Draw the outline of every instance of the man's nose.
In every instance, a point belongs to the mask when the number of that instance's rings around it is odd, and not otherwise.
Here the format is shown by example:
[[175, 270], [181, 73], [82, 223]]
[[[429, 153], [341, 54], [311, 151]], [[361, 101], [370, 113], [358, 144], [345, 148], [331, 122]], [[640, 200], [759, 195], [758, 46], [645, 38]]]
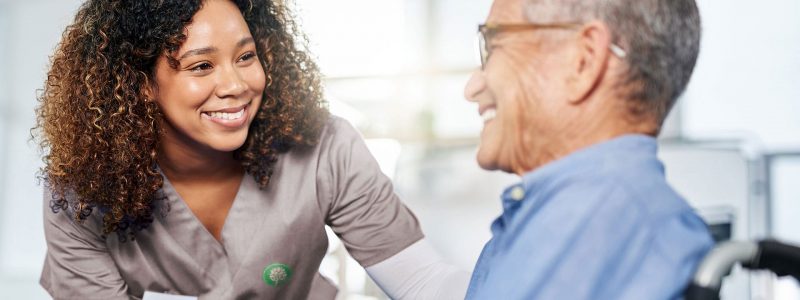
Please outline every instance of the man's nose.
[[467, 101], [474, 102], [478, 102], [478, 96], [484, 91], [486, 87], [486, 83], [485, 79], [481, 70], [475, 70], [472, 74], [464, 89], [464, 96]]

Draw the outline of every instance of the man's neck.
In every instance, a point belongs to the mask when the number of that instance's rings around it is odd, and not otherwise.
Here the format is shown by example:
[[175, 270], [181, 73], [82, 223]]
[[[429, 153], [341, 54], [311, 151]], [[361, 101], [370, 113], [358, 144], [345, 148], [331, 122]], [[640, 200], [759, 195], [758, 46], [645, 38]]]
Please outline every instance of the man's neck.
[[[608, 118], [586, 119], [584, 120], [594, 120], [572, 126], [548, 140], [546, 144], [534, 148], [540, 149], [537, 154], [531, 156], [521, 164], [517, 164], [518, 168], [512, 171], [517, 175], [521, 176], [542, 166], [551, 162], [565, 157], [577, 151], [624, 135], [633, 134], [640, 134], [654, 136], [658, 128], [650, 122], [641, 122], [635, 123], [625, 118], [615, 117], [617, 118]], [[536, 140], [536, 137], [531, 137], [532, 142]], [[525, 159], [520, 156], [520, 160]]]

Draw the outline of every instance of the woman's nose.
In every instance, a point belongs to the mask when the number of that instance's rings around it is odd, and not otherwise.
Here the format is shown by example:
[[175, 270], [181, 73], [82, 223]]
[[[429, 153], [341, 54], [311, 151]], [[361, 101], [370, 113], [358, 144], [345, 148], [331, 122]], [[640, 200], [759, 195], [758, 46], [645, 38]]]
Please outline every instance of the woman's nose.
[[243, 93], [248, 89], [246, 81], [242, 77], [241, 73], [235, 66], [231, 66], [224, 69], [220, 76], [220, 82], [218, 86], [217, 92], [217, 96], [221, 98], [230, 97], [234, 97], [238, 96]]

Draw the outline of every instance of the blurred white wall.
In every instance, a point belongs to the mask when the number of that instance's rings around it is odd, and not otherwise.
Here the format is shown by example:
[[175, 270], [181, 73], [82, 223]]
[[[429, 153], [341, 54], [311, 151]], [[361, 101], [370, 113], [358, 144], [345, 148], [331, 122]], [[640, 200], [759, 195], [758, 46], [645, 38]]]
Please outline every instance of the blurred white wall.
[[[463, 100], [461, 91], [470, 70], [476, 68], [475, 29], [488, 13], [491, 0], [336, 0], [297, 0], [301, 17], [311, 39], [312, 48], [327, 76], [327, 92], [334, 98], [362, 113], [361, 128], [368, 137], [385, 137], [400, 140], [402, 147], [397, 173], [398, 185], [436, 245], [456, 263], [469, 267], [489, 234], [489, 220], [499, 212], [498, 196], [502, 186], [514, 180], [513, 176], [478, 171], [468, 149], [474, 145], [481, 124], [473, 106]], [[679, 129], [685, 136], [698, 139], [743, 138], [760, 141], [766, 151], [777, 150], [800, 151], [800, 0], [698, 0], [704, 24], [703, 46], [694, 77], [680, 104]], [[35, 179], [40, 162], [37, 146], [29, 141], [29, 129], [33, 126], [36, 89], [41, 87], [49, 56], [80, 0], [0, 0], [0, 290], [10, 299], [47, 299], [37, 282], [45, 250], [41, 222], [41, 189]], [[772, 174], [772, 230], [777, 237], [800, 243], [800, 188], [800, 162], [790, 159], [776, 161]], [[458, 154], [444, 160], [419, 146], [430, 141], [446, 146], [456, 145]], [[779, 299], [796, 299], [800, 294], [792, 281], [778, 286]], [[442, 200], [443, 195], [464, 201]], [[697, 182], [697, 188], [702, 190], [704, 182]]]
[[767, 148], [800, 148], [800, 0], [766, 0], [760, 1], [738, 0], [698, 0], [704, 29], [700, 57], [692, 80], [683, 101], [683, 129], [685, 134], [692, 137], [713, 138], [724, 136], [746, 137], [761, 140]]
[[34, 125], [34, 108], [37, 104], [36, 95], [43, 82], [49, 57], [78, 4], [76, 0], [40, 1], [0, 1], [1, 52], [0, 59], [0, 68], [3, 74], [0, 96], [0, 105], [2, 109], [3, 137], [0, 141], [0, 214], [0, 290], [11, 294], [2, 296], [12, 299], [33, 299], [46, 297], [37, 282], [45, 251], [41, 219], [42, 211], [42, 191], [35, 178], [41, 162], [37, 145], [30, 140], [30, 130]]

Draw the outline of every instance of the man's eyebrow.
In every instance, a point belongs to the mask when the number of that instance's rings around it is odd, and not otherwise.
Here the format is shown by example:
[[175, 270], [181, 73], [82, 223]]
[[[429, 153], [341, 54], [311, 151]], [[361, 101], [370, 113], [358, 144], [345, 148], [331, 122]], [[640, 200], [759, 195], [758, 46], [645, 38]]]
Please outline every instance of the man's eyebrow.
[[206, 47], [190, 50], [181, 55], [178, 60], [182, 60], [190, 56], [208, 54], [214, 52], [218, 50], [216, 47], [210, 46], [211, 47]]

